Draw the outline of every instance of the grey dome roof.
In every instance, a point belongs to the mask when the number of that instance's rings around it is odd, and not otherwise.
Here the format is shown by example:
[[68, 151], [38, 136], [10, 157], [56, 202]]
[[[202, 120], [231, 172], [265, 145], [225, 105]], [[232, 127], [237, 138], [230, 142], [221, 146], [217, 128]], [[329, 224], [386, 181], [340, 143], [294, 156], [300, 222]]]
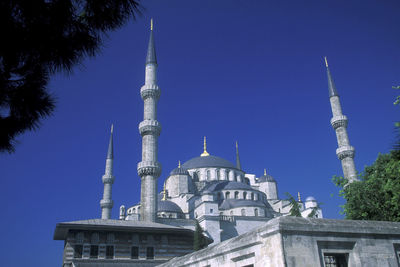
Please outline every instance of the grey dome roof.
[[221, 204], [219, 207], [220, 210], [227, 210], [239, 207], [266, 207], [262, 202], [252, 201], [253, 200], [235, 199], [225, 199]]
[[170, 212], [179, 213], [183, 213], [180, 207], [175, 203], [171, 201], [165, 200], [159, 200], [158, 203], [158, 212]]
[[307, 202], [310, 201], [316, 201], [316, 199], [314, 197], [310, 196], [308, 197], [307, 197], [305, 201]]
[[258, 180], [258, 182], [275, 182], [276, 184], [276, 181], [272, 176], [267, 174], [268, 175], [265, 175], [261, 176]]
[[174, 169], [170, 172], [170, 175], [189, 175], [189, 171], [188, 173], [187, 169], [180, 167], [178, 167]]
[[237, 169], [235, 165], [234, 165], [230, 162], [222, 158], [214, 156], [208, 155], [210, 156], [201, 156], [193, 158], [185, 162], [182, 166], [183, 168], [190, 169], [206, 167], [221, 167]]
[[216, 181], [218, 182], [213, 182], [207, 185], [206, 186], [202, 191], [205, 192], [211, 192], [225, 190], [254, 190], [252, 187], [246, 184], [241, 182], [229, 181]]

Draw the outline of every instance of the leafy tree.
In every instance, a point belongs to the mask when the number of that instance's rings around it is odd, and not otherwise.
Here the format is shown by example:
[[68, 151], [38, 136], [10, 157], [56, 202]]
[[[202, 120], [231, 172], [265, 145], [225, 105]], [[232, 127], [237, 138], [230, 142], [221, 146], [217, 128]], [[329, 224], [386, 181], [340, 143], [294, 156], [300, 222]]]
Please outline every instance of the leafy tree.
[[298, 217], [302, 217], [301, 214], [300, 207], [301, 207], [299, 203], [291, 194], [286, 192], [287, 193], [285, 193], [288, 198], [286, 199], [290, 202], [291, 208], [289, 212], [290, 214], [288, 215]]
[[400, 151], [394, 150], [387, 154], [379, 154], [377, 160], [370, 166], [365, 167], [364, 171], [360, 176], [361, 180], [348, 184], [347, 178], [333, 176], [334, 183], [341, 189], [339, 194], [347, 201], [342, 207], [341, 213], [346, 215], [346, 219], [367, 220], [392, 221], [400, 222]]
[[[395, 122], [395, 133], [396, 137], [395, 138], [394, 149], [396, 150], [400, 150], [400, 122], [398, 121], [399, 122]], [[398, 95], [395, 100], [394, 105], [399, 105], [400, 103], [400, 95]], [[400, 86], [394, 86], [391, 88], [399, 90], [400, 88]]]
[[41, 120], [51, 114], [55, 106], [54, 98], [46, 91], [50, 75], [62, 70], [68, 73], [87, 56], [95, 56], [99, 50], [106, 33], [122, 26], [131, 18], [135, 19], [136, 15], [140, 14], [138, 0], [1, 0], [0, 5], [0, 34], [2, 38], [0, 45], [0, 152], [6, 151], [13, 152], [15, 148], [16, 137], [25, 131], [37, 129]]
[[197, 251], [207, 247], [208, 243], [205, 236], [203, 235], [204, 231], [197, 220], [196, 219], [194, 238], [194, 243], [193, 247], [195, 251]]

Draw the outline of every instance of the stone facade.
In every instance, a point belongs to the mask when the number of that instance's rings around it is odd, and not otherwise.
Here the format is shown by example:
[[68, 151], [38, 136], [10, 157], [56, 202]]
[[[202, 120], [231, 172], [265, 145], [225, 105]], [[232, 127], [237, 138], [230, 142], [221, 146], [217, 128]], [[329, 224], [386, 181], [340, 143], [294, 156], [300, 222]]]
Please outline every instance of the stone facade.
[[[400, 248], [400, 223], [388, 222], [340, 220], [304, 218], [286, 216], [273, 219], [267, 222], [263, 226], [239, 236], [182, 257], [173, 259], [159, 266], [165, 267], [169, 266], [178, 267], [185, 266], [202, 267], [206, 266], [215, 267], [227, 266], [232, 267], [256, 267], [260, 266], [281, 267], [287, 266], [291, 267], [342, 266], [362, 267], [393, 266], [399, 266]], [[333, 261], [337, 263], [342, 261], [343, 265], [333, 265]]]

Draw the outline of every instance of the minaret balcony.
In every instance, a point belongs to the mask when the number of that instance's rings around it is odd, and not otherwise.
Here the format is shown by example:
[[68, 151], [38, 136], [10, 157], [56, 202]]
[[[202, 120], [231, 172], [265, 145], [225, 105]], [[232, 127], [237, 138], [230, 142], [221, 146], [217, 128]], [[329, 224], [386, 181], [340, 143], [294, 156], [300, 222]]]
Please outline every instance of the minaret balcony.
[[149, 97], [154, 98], [158, 100], [160, 96], [161, 92], [160, 88], [155, 84], [145, 84], [145, 85], [141, 87], [140, 91], [142, 99], [144, 100]]
[[346, 116], [345, 115], [341, 115], [339, 116], [334, 116], [330, 121], [332, 126], [335, 130], [340, 127], [347, 127], [347, 125], [348, 121]]
[[142, 161], [138, 163], [137, 168], [138, 174], [140, 177], [148, 175], [153, 175], [151, 176], [159, 177], [161, 173], [161, 165], [159, 162], [147, 161]]
[[339, 159], [340, 160], [341, 160], [348, 157], [353, 158], [354, 158], [355, 152], [355, 151], [354, 147], [350, 146], [343, 146], [336, 149], [336, 154]]
[[102, 199], [100, 202], [101, 209], [102, 208], [112, 208], [114, 203], [113, 204], [113, 200], [109, 199]]
[[141, 135], [142, 136], [146, 135], [151, 134], [159, 136], [161, 131], [161, 124], [156, 120], [145, 120], [139, 123], [139, 131]]
[[112, 175], [106, 174], [102, 176], [102, 180], [103, 184], [108, 184], [106, 183], [112, 184], [113, 184], [113, 183], [115, 179], [116, 178]]

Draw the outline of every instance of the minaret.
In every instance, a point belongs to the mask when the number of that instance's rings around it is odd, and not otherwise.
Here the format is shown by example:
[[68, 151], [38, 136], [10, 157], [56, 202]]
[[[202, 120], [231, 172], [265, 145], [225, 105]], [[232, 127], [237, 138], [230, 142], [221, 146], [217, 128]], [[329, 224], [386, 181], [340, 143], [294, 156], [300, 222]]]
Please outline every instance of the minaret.
[[108, 149], [106, 162], [105, 173], [102, 177], [102, 181], [104, 185], [103, 199], [100, 201], [100, 205], [102, 210], [102, 214], [101, 218], [104, 219], [110, 219], [111, 217], [111, 210], [113, 206], [113, 202], [111, 198], [112, 196], [112, 185], [114, 181], [115, 177], [113, 175], [113, 124], [111, 127], [111, 131]]
[[236, 168], [240, 170], [241, 170], [241, 165], [239, 156], [238, 143], [236, 140]]
[[344, 176], [350, 183], [357, 180], [357, 176], [354, 162], [355, 150], [350, 144], [347, 132], [347, 127], [348, 121], [346, 116], [342, 114], [342, 111], [339, 96], [337, 92], [336, 87], [332, 78], [326, 57], [325, 58], [325, 63], [327, 70], [328, 84], [329, 90], [329, 94], [331, 106], [333, 116], [331, 120], [331, 124], [336, 132], [338, 147], [336, 151], [337, 157], [341, 160], [343, 172]]
[[153, 20], [151, 20], [151, 29], [146, 60], [145, 75], [145, 83], [140, 90], [141, 96], [144, 102], [144, 119], [139, 125], [139, 131], [142, 137], [142, 161], [137, 165], [138, 174], [141, 178], [141, 199], [140, 220], [154, 222], [156, 221], [157, 207], [157, 179], [161, 173], [161, 166], [157, 159], [158, 157], [158, 139], [161, 130], [161, 126], [157, 119], [157, 102], [160, 96], [160, 89], [157, 84], [157, 79], [156, 75], [157, 67], [157, 62], [154, 43], [153, 28]]

